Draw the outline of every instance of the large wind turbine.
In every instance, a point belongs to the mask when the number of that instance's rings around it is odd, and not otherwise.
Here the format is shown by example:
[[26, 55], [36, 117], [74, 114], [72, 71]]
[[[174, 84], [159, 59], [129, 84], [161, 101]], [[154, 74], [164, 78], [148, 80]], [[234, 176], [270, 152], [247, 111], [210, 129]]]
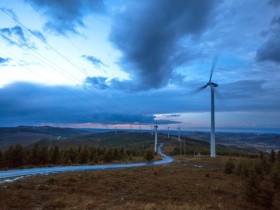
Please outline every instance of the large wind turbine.
[[212, 82], [212, 76], [216, 65], [217, 59], [214, 59], [211, 70], [210, 77], [208, 83], [197, 90], [200, 91], [204, 89], [209, 86], [210, 87], [211, 95], [211, 141], [210, 145], [211, 149], [210, 157], [215, 157], [216, 155], [215, 135], [215, 99], [215, 88], [217, 88], [219, 84]]

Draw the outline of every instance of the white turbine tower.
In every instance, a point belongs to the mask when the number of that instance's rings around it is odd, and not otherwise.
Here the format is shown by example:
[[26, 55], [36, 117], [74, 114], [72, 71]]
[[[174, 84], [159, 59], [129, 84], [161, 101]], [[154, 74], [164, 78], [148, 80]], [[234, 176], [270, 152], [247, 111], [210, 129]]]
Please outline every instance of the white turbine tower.
[[181, 140], [180, 135], [181, 133], [180, 126], [178, 126], [178, 140], [180, 143], [180, 156], [181, 154]]
[[151, 136], [153, 136], [153, 126], [151, 124], [150, 128], [151, 126]]
[[154, 151], [156, 154], [157, 150], [157, 133], [158, 125], [156, 124], [154, 125], [155, 135], [155, 142]]
[[210, 87], [211, 95], [211, 141], [210, 146], [211, 148], [210, 157], [215, 157], [216, 155], [215, 135], [215, 100], [214, 102], [215, 94], [215, 88], [219, 85], [213, 82], [212, 81], [212, 77], [216, 64], [217, 59], [214, 59], [212, 66], [209, 80], [207, 84], [198, 89], [198, 91], [200, 91], [204, 89], [209, 86]]
[[168, 125], [168, 140], [170, 136], [169, 135], [169, 131], [170, 127]]

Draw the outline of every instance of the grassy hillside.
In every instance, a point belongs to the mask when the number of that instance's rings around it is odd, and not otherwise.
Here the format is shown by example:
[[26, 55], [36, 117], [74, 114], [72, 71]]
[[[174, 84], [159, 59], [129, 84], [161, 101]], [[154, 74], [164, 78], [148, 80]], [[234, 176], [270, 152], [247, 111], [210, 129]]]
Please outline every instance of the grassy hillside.
[[[175, 210], [192, 209], [251, 209], [260, 210], [267, 209], [255, 202], [251, 202], [246, 199], [245, 182], [240, 176], [233, 174], [228, 175], [223, 172], [224, 168], [224, 164], [227, 158], [220, 158], [212, 159], [203, 157], [187, 158], [182, 157], [171, 164], [163, 166], [128, 169], [122, 169], [87, 172], [65, 173], [43, 176], [29, 177], [10, 184], [9, 183], [0, 185], [0, 192], [1, 208], [6, 209], [113, 209], [117, 210], [126, 209], [146, 210], [157, 209]], [[275, 203], [275, 209], [279, 209]]]
[[[171, 136], [170, 140], [169, 140], [165, 138], [164, 150], [166, 154], [173, 155], [200, 155], [209, 155], [210, 153], [210, 145], [208, 142], [191, 138], [185, 136], [181, 137], [182, 141], [180, 142], [178, 141], [176, 136]], [[216, 147], [216, 151], [217, 155], [221, 155], [242, 156], [253, 156], [259, 153], [259, 150], [249, 147], [245, 148], [241, 148], [237, 147], [234, 145], [227, 145], [217, 144]]]

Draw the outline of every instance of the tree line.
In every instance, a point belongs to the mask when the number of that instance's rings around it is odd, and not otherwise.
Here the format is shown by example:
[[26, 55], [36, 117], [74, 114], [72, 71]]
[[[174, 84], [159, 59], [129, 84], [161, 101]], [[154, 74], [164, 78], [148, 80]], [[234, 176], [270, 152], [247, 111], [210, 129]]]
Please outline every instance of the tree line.
[[37, 144], [35, 144], [31, 147], [23, 147], [20, 145], [10, 146], [7, 150], [3, 151], [0, 150], [0, 168], [11, 168], [28, 167], [50, 165], [61, 165], [84, 164], [89, 164], [108, 163], [116, 160], [121, 161], [131, 160], [135, 157], [143, 157], [147, 160], [151, 160], [154, 156], [151, 157], [150, 150], [145, 150], [137, 148], [132, 148], [128, 149], [122, 148], [112, 148], [89, 146], [86, 145], [77, 147], [60, 148], [59, 146], [55, 145], [51, 147], [45, 146], [40, 146]]

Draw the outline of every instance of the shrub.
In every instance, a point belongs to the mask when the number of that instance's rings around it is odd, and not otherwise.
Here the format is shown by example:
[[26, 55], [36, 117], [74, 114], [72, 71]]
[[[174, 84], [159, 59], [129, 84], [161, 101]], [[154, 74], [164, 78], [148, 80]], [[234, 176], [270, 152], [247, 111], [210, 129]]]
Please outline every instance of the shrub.
[[58, 146], [56, 145], [52, 150], [51, 157], [50, 157], [52, 165], [53, 163], [54, 165], [59, 163], [60, 155], [60, 150]]
[[275, 162], [275, 152], [273, 148], [270, 153], [270, 162], [273, 163]]
[[255, 196], [259, 193], [260, 189], [259, 191], [259, 183], [256, 176], [254, 175], [252, 175], [248, 177], [245, 183], [245, 195], [247, 199], [247, 200], [252, 201], [253, 201], [257, 198]]
[[235, 166], [231, 158], [230, 157], [226, 163], [225, 162], [225, 167], [224, 172], [227, 174], [232, 174], [235, 168]]
[[0, 168], [2, 165], [2, 161], [3, 157], [2, 150], [0, 148]]
[[149, 161], [153, 160], [155, 155], [153, 151], [149, 149], [149, 150], [146, 151], [145, 158], [148, 162]]

